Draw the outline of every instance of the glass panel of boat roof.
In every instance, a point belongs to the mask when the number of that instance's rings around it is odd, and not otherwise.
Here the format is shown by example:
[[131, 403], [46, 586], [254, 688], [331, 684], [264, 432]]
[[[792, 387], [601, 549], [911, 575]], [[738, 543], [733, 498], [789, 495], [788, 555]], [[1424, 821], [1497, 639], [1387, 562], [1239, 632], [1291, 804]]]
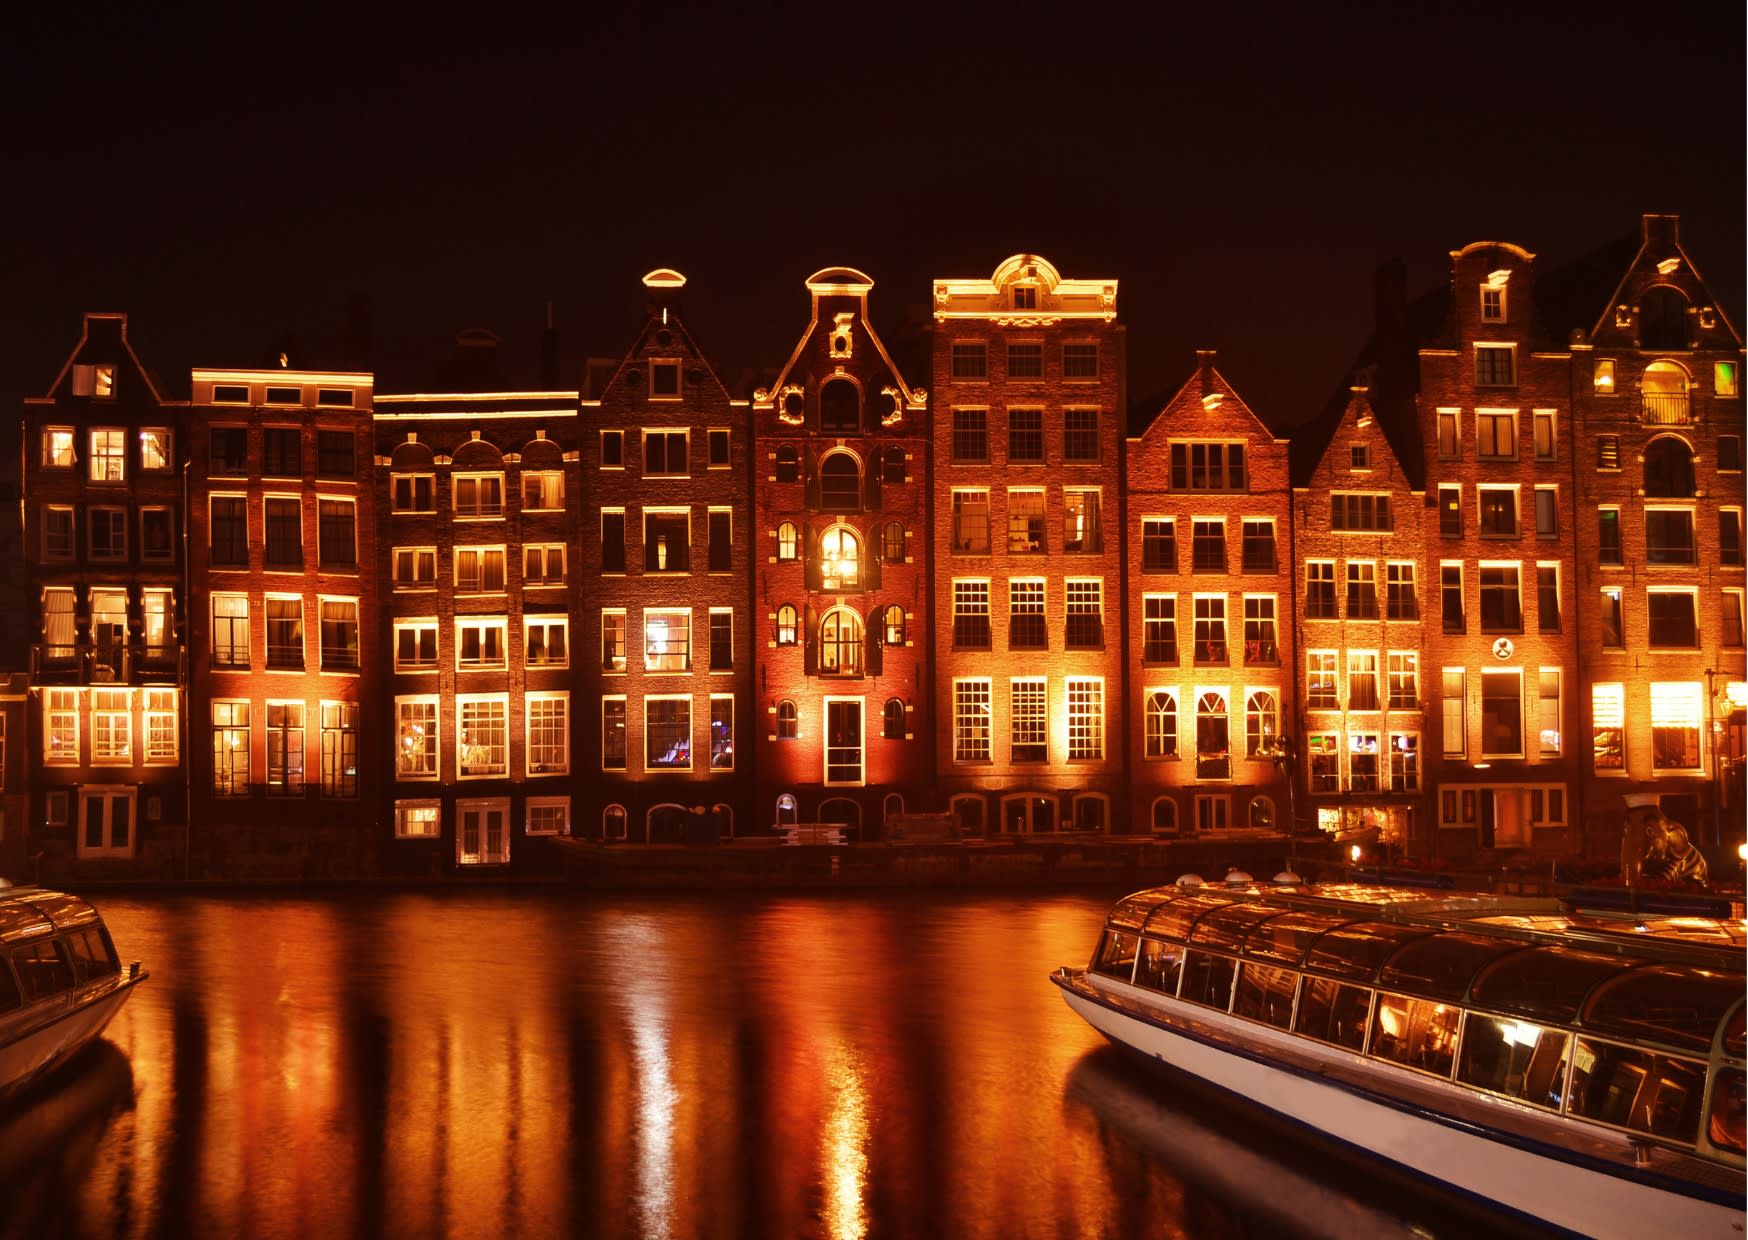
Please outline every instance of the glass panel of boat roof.
[[52, 930], [52, 925], [33, 905], [22, 902], [8, 901], [0, 903], [0, 940], [13, 940], [36, 934], [49, 934]]
[[1177, 893], [1170, 889], [1151, 889], [1126, 896], [1114, 906], [1108, 917], [1109, 925], [1138, 929], [1144, 924], [1149, 913], [1160, 904], [1176, 899]]
[[1305, 967], [1340, 977], [1371, 980], [1384, 960], [1403, 943], [1433, 933], [1428, 928], [1380, 922], [1353, 922], [1327, 931], [1313, 945], [1305, 961]]
[[1658, 1042], [1704, 1052], [1709, 1050], [1723, 1020], [1743, 994], [1744, 978], [1742, 974], [1676, 966], [1657, 965], [1636, 969], [1597, 988], [1584, 1005], [1582, 1024], [1587, 1028], [1606, 1034]]
[[1525, 948], [1523, 943], [1455, 932], [1445, 932], [1405, 943], [1385, 964], [1380, 972], [1378, 984], [1404, 993], [1456, 1002], [1460, 1002], [1479, 971], [1501, 956]]
[[1694, 917], [1645, 918], [1644, 924], [1648, 932], [1659, 937], [1740, 947], [1745, 943], [1744, 925], [1741, 921]]
[[93, 915], [92, 907], [84, 900], [76, 896], [55, 892], [31, 898], [33, 904], [59, 928], [88, 919]]
[[1551, 946], [1534, 948], [1504, 957], [1482, 971], [1474, 983], [1469, 1002], [1486, 1008], [1521, 1015], [1540, 1022], [1572, 1024], [1584, 999], [1595, 987], [1632, 967], [1632, 962], [1618, 958]]
[[1245, 945], [1245, 954], [1298, 966], [1303, 962], [1306, 950], [1316, 938], [1332, 928], [1346, 923], [1352, 919], [1332, 913], [1300, 911], [1274, 918], [1253, 929]]
[[1146, 927], [1146, 932], [1181, 939], [1185, 938], [1191, 925], [1198, 917], [1212, 909], [1222, 908], [1234, 903], [1234, 898], [1226, 893], [1203, 890], [1178, 899], [1155, 910]]
[[1190, 942], [1195, 945], [1238, 951], [1251, 928], [1263, 920], [1290, 911], [1280, 906], [1246, 902], [1209, 912], [1196, 923], [1190, 935]]

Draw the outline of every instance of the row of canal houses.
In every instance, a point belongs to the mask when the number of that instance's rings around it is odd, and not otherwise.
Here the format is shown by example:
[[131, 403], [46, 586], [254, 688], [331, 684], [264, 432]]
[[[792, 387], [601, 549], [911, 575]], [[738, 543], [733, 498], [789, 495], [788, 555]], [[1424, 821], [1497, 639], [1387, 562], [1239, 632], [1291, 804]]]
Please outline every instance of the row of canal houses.
[[906, 374], [873, 325], [868, 276], [843, 267], [807, 279], [808, 321], [787, 357], [747, 394], [731, 391], [681, 315], [684, 276], [664, 269], [645, 277], [645, 321], [596, 391], [386, 393], [357, 371], [193, 369], [186, 399], [170, 397], [132, 350], [123, 315], [93, 314], [45, 395], [25, 401], [14, 667], [0, 698], [5, 796], [0, 873], [214, 875], [416, 873], [555, 864], [548, 836], [690, 842], [829, 823], [856, 840], [890, 837], [913, 815], [949, 813], [969, 836], [1075, 832], [1207, 837], [1373, 828], [1416, 855], [1613, 852], [1625, 793], [1653, 792], [1702, 839], [1740, 838], [1744, 703], [1741, 340], [1681, 246], [1674, 217], [1646, 216], [1633, 243], [1541, 277], [1528, 250], [1486, 241], [1452, 252], [1450, 287], [1409, 302], [1397, 267], [1380, 271], [1378, 324], [1347, 390], [1290, 435], [1252, 410], [1205, 351], [1174, 396], [1131, 419], [1116, 280], [1064, 277], [1041, 256], [1014, 255], [986, 277], [934, 280], [926, 360]]

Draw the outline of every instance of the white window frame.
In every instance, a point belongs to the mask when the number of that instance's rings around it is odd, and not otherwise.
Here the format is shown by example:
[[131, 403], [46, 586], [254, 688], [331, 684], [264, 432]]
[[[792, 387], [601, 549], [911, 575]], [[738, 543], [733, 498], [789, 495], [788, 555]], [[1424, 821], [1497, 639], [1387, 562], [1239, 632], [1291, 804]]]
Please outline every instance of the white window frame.
[[[454, 622], [455, 671], [460, 672], [499, 671], [507, 670], [509, 665], [508, 620], [504, 615], [457, 615]], [[470, 663], [465, 661], [463, 652], [466, 644], [465, 634], [471, 630], [479, 630], [478, 647], [481, 653], [479, 661]], [[486, 660], [485, 655], [489, 645], [487, 634], [494, 629], [498, 635], [499, 657], [495, 660]]]
[[[524, 696], [524, 772], [527, 777], [534, 778], [568, 774], [570, 770], [570, 736], [571, 726], [570, 695], [568, 691], [529, 691]], [[557, 763], [535, 763], [535, 704], [559, 702], [561, 733]]]
[[[524, 834], [532, 836], [567, 836], [571, 834], [571, 798], [567, 796], [530, 796], [524, 802]], [[559, 809], [563, 811], [561, 824], [556, 827], [536, 829], [533, 824], [535, 813], [539, 809]]]
[[[442, 804], [440, 800], [427, 798], [404, 798], [394, 800], [395, 839], [439, 839], [442, 832]], [[410, 831], [406, 829], [409, 811], [431, 811], [430, 830]]]
[[[509, 693], [505, 692], [494, 693], [456, 694], [455, 699], [454, 753], [458, 780], [503, 779], [509, 776], [511, 743], [510, 730]], [[469, 772], [465, 754], [465, 717], [467, 706], [498, 706], [504, 735], [502, 761], [491, 765], [497, 769]]]
[[[111, 857], [130, 858], [136, 854], [140, 828], [136, 787], [121, 785], [87, 785], [77, 787], [77, 814], [73, 825], [77, 846], [77, 855], [81, 858]], [[94, 846], [86, 844], [86, 805], [93, 800], [103, 800], [102, 828], [105, 844]], [[113, 841], [114, 823], [114, 804], [124, 800], [129, 806], [128, 815], [129, 829], [126, 846], [116, 846]]]
[[[391, 650], [394, 671], [398, 674], [409, 674], [420, 675], [437, 673], [442, 668], [440, 633], [440, 623], [436, 617], [424, 617], [413, 619], [396, 619], [393, 623], [393, 643]], [[400, 634], [404, 631], [433, 633], [433, 654], [430, 663], [403, 663], [401, 659]]]
[[[510, 815], [511, 798], [505, 797], [489, 798], [466, 798], [457, 800], [455, 833], [456, 863], [460, 866], [484, 866], [507, 865], [510, 861], [512, 826]], [[495, 812], [502, 814], [502, 853], [488, 851], [486, 844], [489, 837], [486, 832], [484, 816]], [[479, 822], [479, 848], [477, 852], [466, 852], [466, 816], [471, 813], [481, 815]]]
[[[523, 619], [523, 663], [526, 668], [568, 668], [570, 664], [569, 614], [537, 613], [525, 613]], [[542, 643], [549, 654], [537, 662], [531, 656], [533, 631], [536, 627], [548, 631]], [[551, 643], [550, 634], [553, 629], [563, 633], [563, 658], [554, 658], [550, 656]]]

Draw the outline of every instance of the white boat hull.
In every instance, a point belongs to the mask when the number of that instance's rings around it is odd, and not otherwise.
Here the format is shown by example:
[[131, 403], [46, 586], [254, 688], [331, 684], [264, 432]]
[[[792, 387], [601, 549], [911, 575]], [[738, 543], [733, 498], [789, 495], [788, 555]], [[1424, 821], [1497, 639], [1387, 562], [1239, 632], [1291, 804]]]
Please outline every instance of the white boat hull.
[[1743, 1237], [1744, 1216], [1740, 1198], [1734, 1204], [1697, 1199], [1637, 1178], [1546, 1155], [1449, 1120], [1389, 1103], [1287, 1068], [1233, 1052], [1104, 1005], [1057, 979], [1070, 1008], [1113, 1041], [1266, 1108], [1352, 1148], [1384, 1159], [1443, 1186], [1584, 1236], [1634, 1238], [1660, 1234], [1684, 1237]]
[[[0, 1096], [13, 1092], [40, 1078], [100, 1036], [144, 973], [133, 977], [125, 976], [112, 987], [71, 1007], [57, 1018], [0, 1044]], [[0, 1038], [9, 1038], [4, 1028], [0, 1028]]]

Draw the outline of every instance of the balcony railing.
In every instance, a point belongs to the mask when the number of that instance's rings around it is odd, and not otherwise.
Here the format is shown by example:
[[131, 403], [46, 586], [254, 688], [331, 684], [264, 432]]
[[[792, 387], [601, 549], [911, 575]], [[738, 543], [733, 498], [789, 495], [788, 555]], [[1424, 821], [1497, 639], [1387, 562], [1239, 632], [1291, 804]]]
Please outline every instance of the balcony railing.
[[1691, 421], [1690, 399], [1688, 393], [1663, 393], [1643, 392], [1642, 397], [1642, 422], [1648, 425], [1688, 425]]

